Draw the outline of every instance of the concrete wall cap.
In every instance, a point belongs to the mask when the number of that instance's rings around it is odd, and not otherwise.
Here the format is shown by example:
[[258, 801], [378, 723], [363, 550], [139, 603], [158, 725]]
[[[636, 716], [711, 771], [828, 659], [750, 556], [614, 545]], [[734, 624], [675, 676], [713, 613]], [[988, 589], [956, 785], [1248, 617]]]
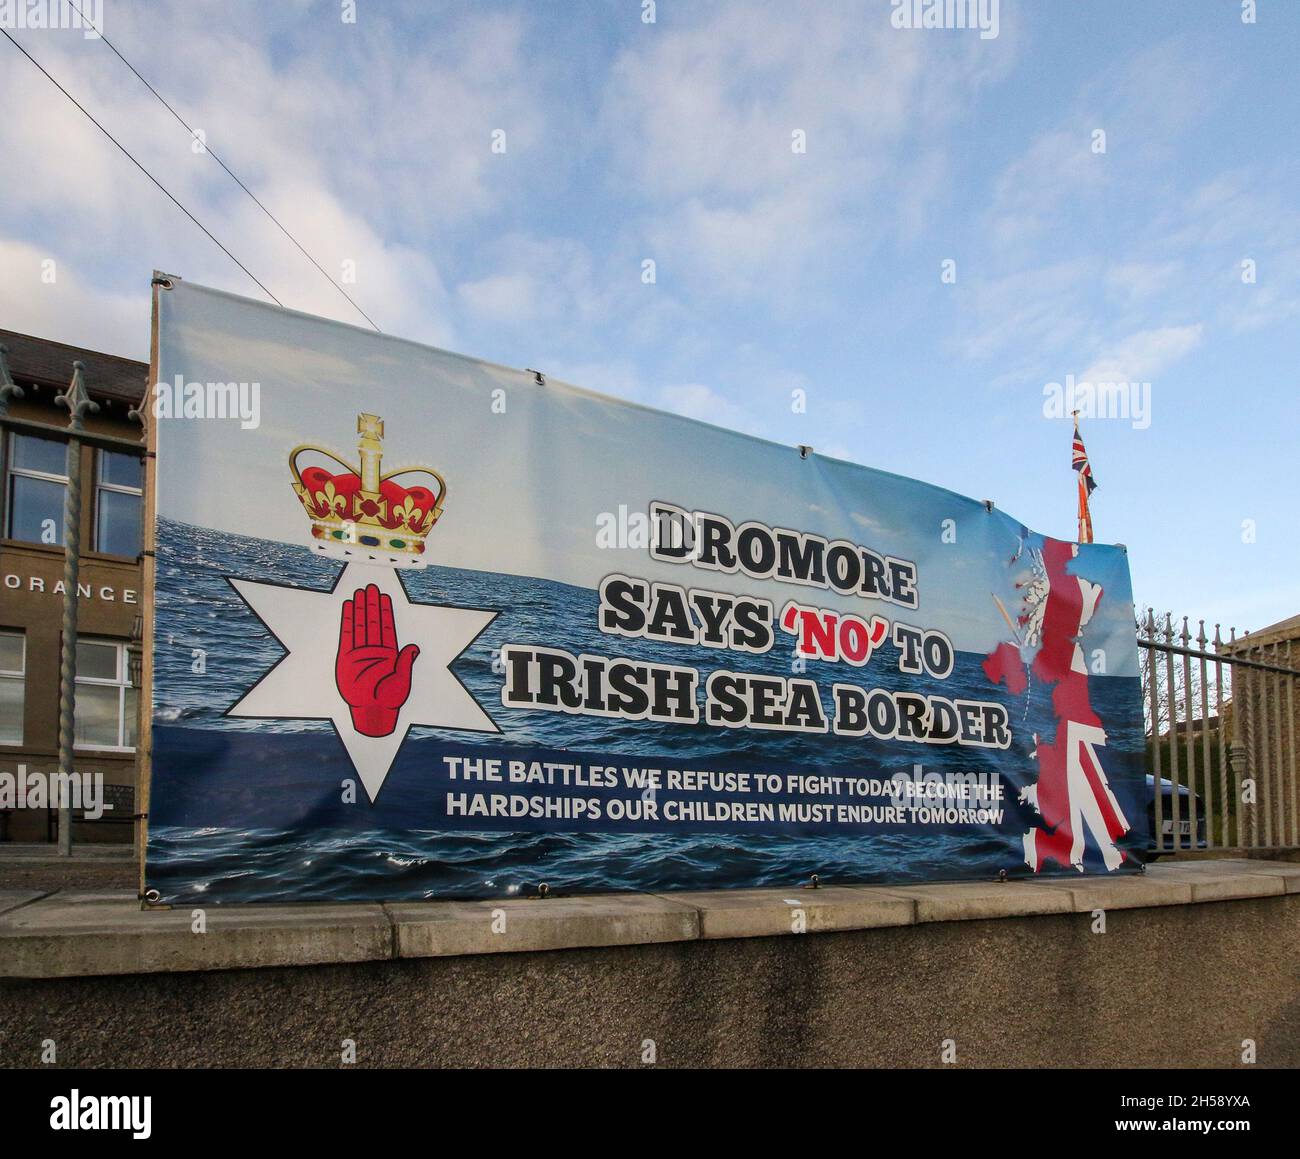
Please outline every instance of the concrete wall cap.
[[1129, 909], [1300, 894], [1300, 864], [1228, 858], [1151, 865], [1145, 875], [1062, 877], [898, 886], [824, 885], [816, 890], [800, 887], [466, 901], [203, 906], [202, 899], [174, 908], [142, 910], [131, 893], [0, 891], [0, 977], [39, 978], [215, 970], [652, 944], [710, 939], [785, 936], [955, 921], [1020, 918], [1103, 909]]

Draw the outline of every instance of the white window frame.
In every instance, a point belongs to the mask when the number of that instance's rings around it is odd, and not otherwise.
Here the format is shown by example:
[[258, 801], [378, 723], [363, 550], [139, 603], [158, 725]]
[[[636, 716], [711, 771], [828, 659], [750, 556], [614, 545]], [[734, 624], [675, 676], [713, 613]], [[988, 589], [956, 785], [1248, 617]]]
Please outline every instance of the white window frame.
[[[15, 539], [13, 532], [14, 508], [14, 490], [12, 482], [14, 477], [21, 477], [52, 482], [60, 484], [65, 488], [65, 500], [69, 479], [66, 473], [66, 466], [63, 474], [55, 474], [30, 468], [21, 468], [16, 465], [16, 445], [21, 432], [11, 431], [9, 437], [8, 453], [6, 461], [4, 530], [6, 538]], [[44, 441], [60, 443], [64, 449], [66, 464], [67, 443], [65, 439], [51, 438]], [[25, 435], [22, 437], [39, 438], [43, 436]], [[27, 540], [16, 540], [21, 543], [34, 542]], [[57, 543], [43, 546], [63, 546]]]
[[141, 517], [140, 540], [143, 548], [143, 487], [133, 487], [103, 482], [103, 466], [106, 453], [126, 454], [126, 452], [108, 452], [102, 449], [96, 452], [96, 479], [94, 533], [95, 551], [106, 553], [99, 542], [101, 505], [99, 496], [102, 492], [107, 491], [136, 496], [141, 499]]
[[79, 671], [76, 678], [76, 685], [118, 688], [117, 733], [119, 744], [111, 745], [75, 743], [74, 749], [85, 751], [122, 753], [135, 753], [136, 746], [123, 744], [126, 734], [126, 690], [132, 688], [129, 664], [129, 646], [127, 642], [106, 638], [78, 636], [77, 643], [114, 647], [116, 654], [116, 676], [112, 679], [83, 676]]
[[23, 691], [20, 706], [19, 735], [17, 741], [0, 740], [0, 744], [21, 746], [24, 742], [25, 730], [25, 723], [23, 719], [26, 706], [26, 674], [25, 670], [26, 654], [26, 634], [23, 630], [7, 629], [0, 629], [0, 636], [15, 637], [19, 639], [21, 644], [21, 667], [17, 670], [13, 670], [0, 668], [0, 680], [14, 680], [18, 682]]

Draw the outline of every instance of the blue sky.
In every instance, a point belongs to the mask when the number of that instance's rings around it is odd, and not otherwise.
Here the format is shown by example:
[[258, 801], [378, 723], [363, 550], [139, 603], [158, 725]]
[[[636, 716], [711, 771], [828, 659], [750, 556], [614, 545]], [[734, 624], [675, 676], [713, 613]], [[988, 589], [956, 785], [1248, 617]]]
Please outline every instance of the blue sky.
[[[1297, 107], [1300, 4], [1261, 0], [1253, 26], [1231, 0], [1071, 5], [1001, 1], [997, 39], [959, 30], [906, 31], [890, 27], [890, 3], [659, 3], [649, 25], [638, 0], [541, 4], [358, 2], [356, 25], [342, 24], [336, 3], [110, 3], [104, 29], [332, 273], [355, 261], [354, 295], [384, 330], [791, 444], [798, 443], [995, 502], [1034, 529], [1069, 538], [1075, 529], [1068, 422], [1043, 417], [1043, 387], [1072, 375], [1150, 382], [1150, 426], [1099, 418], [1084, 429], [1099, 487], [1093, 505], [1098, 540], [1127, 543], [1137, 597], [1180, 613], [1255, 628], [1300, 611], [1294, 466], [1299, 416], [1300, 223]], [[257, 289], [6, 44], [0, 45], [0, 101], [23, 112], [0, 125], [7, 172], [0, 225], [0, 325], [127, 355], [148, 354], [148, 277], [154, 266], [245, 295]], [[289, 306], [351, 321], [357, 316], [102, 45], [70, 31], [15, 34]], [[956, 283], [940, 281], [945, 259], [956, 261]], [[505, 130], [506, 153], [492, 153], [493, 130]], [[806, 133], [806, 153], [791, 152], [793, 131]], [[806, 413], [791, 411], [794, 390], [806, 392]]]

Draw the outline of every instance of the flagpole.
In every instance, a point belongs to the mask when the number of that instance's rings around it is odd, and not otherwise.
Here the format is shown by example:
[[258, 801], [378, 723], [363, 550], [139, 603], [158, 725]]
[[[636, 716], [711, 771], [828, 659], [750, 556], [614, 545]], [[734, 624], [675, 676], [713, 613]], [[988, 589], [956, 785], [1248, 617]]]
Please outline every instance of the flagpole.
[[[1084, 470], [1079, 470], [1077, 479], [1078, 497], [1078, 527], [1077, 534], [1079, 543], [1093, 543], [1093, 534], [1089, 503], [1088, 477]], [[1074, 441], [1076, 447], [1083, 447], [1079, 429], [1079, 417], [1080, 411], [1076, 409], [1071, 413], [1074, 420]]]

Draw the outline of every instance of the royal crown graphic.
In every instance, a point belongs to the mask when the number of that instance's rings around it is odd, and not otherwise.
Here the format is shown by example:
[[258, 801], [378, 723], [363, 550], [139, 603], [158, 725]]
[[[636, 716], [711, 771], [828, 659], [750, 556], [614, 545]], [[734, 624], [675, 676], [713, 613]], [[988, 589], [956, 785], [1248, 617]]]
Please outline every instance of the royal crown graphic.
[[[357, 420], [359, 468], [351, 466], [332, 452], [308, 444], [295, 448], [288, 458], [294, 489], [310, 519], [314, 548], [324, 554], [349, 561], [412, 568], [424, 567], [425, 538], [442, 513], [447, 487], [441, 475], [429, 467], [405, 467], [382, 473], [383, 419], [363, 412]], [[319, 465], [298, 466], [300, 458], [309, 454], [322, 457], [338, 467], [338, 471]]]

